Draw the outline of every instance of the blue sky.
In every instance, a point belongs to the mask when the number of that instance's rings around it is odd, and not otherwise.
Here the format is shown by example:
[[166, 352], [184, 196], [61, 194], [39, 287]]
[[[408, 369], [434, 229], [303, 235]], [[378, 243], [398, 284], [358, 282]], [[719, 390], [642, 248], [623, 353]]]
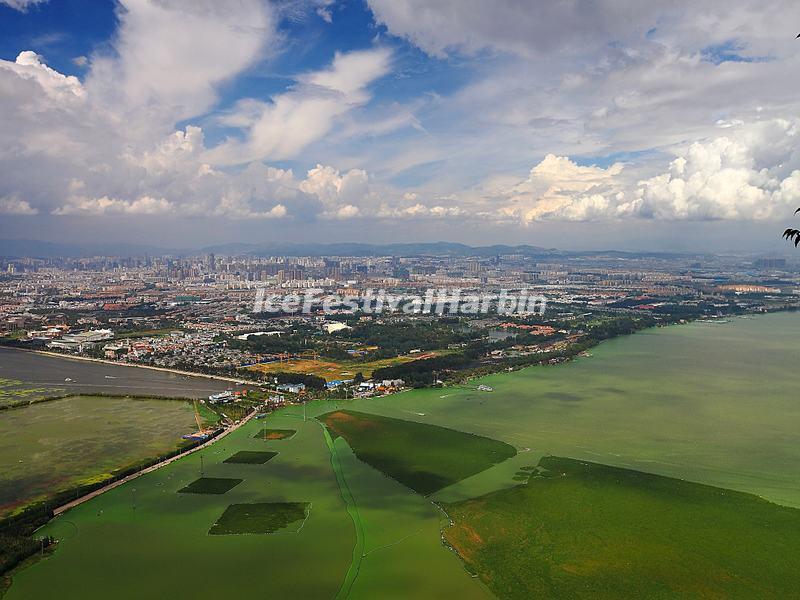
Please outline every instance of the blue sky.
[[162, 245], [186, 245], [199, 238], [215, 242], [288, 239], [396, 241], [406, 239], [443, 239], [476, 243], [519, 242], [578, 247], [723, 247], [726, 227], [752, 230], [753, 247], [780, 248], [770, 233], [800, 205], [800, 155], [795, 151], [798, 126], [798, 43], [790, 24], [800, 22], [800, 8], [785, 0], [648, 3], [626, 0], [536, 4], [521, 0], [237, 0], [227, 3], [199, 0], [0, 0], [0, 109], [7, 116], [0, 128], [0, 236], [69, 239], [90, 235], [135, 242], [154, 235]]

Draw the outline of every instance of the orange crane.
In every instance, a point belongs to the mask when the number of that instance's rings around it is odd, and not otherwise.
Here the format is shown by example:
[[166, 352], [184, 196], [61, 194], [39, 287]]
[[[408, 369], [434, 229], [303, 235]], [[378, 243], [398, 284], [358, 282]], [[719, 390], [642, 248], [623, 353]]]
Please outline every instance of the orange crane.
[[194, 440], [200, 440], [207, 439], [211, 430], [207, 430], [203, 429], [202, 424], [201, 418], [199, 412], [196, 400], [193, 400], [193, 404], [196, 423], [198, 427], [198, 432], [196, 433], [188, 434], [183, 436], [183, 439]]

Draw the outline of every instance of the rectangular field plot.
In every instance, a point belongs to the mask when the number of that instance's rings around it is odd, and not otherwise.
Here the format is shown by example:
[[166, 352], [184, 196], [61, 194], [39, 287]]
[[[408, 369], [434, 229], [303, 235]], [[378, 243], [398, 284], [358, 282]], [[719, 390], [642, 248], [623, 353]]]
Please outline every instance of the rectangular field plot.
[[203, 477], [194, 481], [182, 489], [178, 490], [178, 493], [207, 494], [224, 494], [232, 489], [244, 480], [240, 479], [232, 478], [209, 478]]
[[217, 535], [258, 534], [283, 533], [295, 533], [299, 531], [308, 515], [310, 508], [310, 503], [302, 502], [277, 502], [271, 503], [233, 504], [229, 506], [210, 530], [208, 534]]
[[265, 428], [254, 435], [253, 438], [267, 441], [282, 440], [292, 438], [296, 432], [295, 430], [285, 429], [277, 429]]
[[224, 460], [225, 463], [248, 464], [264, 464], [278, 454], [277, 452], [262, 451], [240, 451]]
[[346, 410], [332, 412], [320, 417], [331, 433], [343, 437], [360, 460], [419, 493], [427, 495], [475, 474], [516, 455], [515, 448], [503, 442], [438, 426]]
[[329, 381], [353, 376], [358, 372], [362, 372], [365, 377], [370, 377], [375, 370], [442, 355], [448, 351], [431, 351], [426, 353], [412, 354], [370, 361], [346, 360], [328, 360], [317, 358], [295, 358], [284, 361], [276, 361], [249, 366], [249, 369], [263, 373], [287, 372], [317, 375]]

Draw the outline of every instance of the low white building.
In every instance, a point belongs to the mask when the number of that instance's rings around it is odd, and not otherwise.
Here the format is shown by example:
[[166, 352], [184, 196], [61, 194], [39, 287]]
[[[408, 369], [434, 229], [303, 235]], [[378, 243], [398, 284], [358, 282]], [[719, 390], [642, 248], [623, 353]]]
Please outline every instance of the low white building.
[[249, 339], [252, 336], [258, 337], [263, 336], [273, 337], [274, 336], [280, 336], [284, 333], [281, 331], [260, 331], [262, 332], [247, 333], [237, 336], [237, 339], [245, 341]]
[[234, 400], [234, 394], [230, 391], [226, 391], [219, 393], [210, 395], [207, 400], [211, 403], [222, 403], [224, 404]]
[[344, 323], [338, 322], [329, 322], [322, 325], [324, 331], [329, 334], [344, 330], [348, 330], [352, 328]]
[[51, 341], [48, 345], [49, 348], [72, 350], [76, 350], [82, 352], [95, 346], [98, 342], [110, 339], [114, 337], [113, 331], [106, 329], [99, 329], [71, 334], [67, 334], [56, 340]]

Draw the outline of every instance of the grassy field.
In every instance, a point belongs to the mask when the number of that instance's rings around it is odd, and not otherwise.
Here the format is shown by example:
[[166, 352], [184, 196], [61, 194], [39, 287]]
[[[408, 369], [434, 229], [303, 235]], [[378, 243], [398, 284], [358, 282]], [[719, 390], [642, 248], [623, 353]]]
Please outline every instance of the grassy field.
[[228, 506], [217, 522], [208, 530], [211, 535], [268, 534], [290, 529], [296, 533], [307, 517], [310, 509], [310, 504], [301, 502], [274, 502], [270, 503], [235, 504]]
[[215, 478], [201, 477], [178, 491], [178, 493], [209, 494], [224, 494], [226, 493], [241, 483], [244, 479], [226, 478]]
[[236, 453], [224, 460], [223, 463], [236, 464], [264, 464], [279, 454], [276, 452], [268, 452], [243, 450]]
[[426, 495], [482, 471], [515, 455], [517, 451], [510, 445], [487, 438], [440, 427], [345, 410], [326, 414], [320, 418], [331, 432], [344, 438], [359, 459], [419, 493]]
[[191, 404], [182, 401], [129, 399], [97, 397], [73, 397], [0, 412], [0, 516], [4, 516], [34, 501], [43, 500], [54, 492], [105, 479], [119, 469], [168, 452], [182, 444], [181, 435], [196, 429]]
[[795, 576], [800, 568], [800, 510], [772, 504], [755, 496], [624, 469], [548, 456], [540, 461], [545, 473], [532, 475], [527, 484], [443, 507], [456, 524], [444, 531], [447, 540], [499, 598], [736, 598], [785, 598], [797, 595]]
[[422, 354], [413, 354], [391, 358], [369, 361], [337, 361], [319, 358], [305, 358], [291, 359], [284, 361], [278, 361], [250, 366], [249, 369], [265, 373], [287, 372], [317, 375], [327, 380], [352, 379], [359, 371], [367, 378], [371, 377], [372, 372], [380, 368], [393, 366], [417, 360], [441, 355], [443, 352], [429, 352]]
[[288, 439], [295, 435], [296, 430], [290, 429], [282, 429], [264, 428], [252, 437], [266, 441], [274, 441]]

